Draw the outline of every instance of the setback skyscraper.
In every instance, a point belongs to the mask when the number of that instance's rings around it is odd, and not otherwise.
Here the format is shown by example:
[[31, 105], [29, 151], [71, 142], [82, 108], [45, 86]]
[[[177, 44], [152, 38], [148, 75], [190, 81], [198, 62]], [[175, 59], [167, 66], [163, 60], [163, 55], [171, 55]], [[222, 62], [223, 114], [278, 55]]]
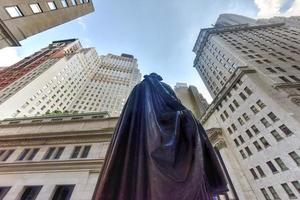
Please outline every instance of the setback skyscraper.
[[51, 28], [92, 12], [94, 11], [92, 0], [49, 0], [51, 1], [39, 0], [24, 1], [16, 0], [1, 0], [0, 5], [0, 49], [4, 47], [11, 46], [20, 46], [19, 41], [26, 39], [26, 38]]
[[207, 28], [201, 30], [194, 48], [196, 55], [194, 66], [200, 75], [210, 93], [214, 99], [206, 113], [202, 118], [202, 122], [207, 130], [213, 143], [218, 149], [226, 171], [231, 189], [230, 198], [249, 199], [294, 199], [299, 198], [300, 181], [300, 153], [299, 149], [300, 139], [299, 131], [300, 127], [300, 30], [294, 25], [269, 21], [263, 24], [258, 24], [253, 20], [244, 17], [239, 19], [237, 16], [228, 18], [219, 19], [214, 28]]
[[111, 116], [118, 116], [122, 109], [124, 103], [131, 90], [141, 79], [141, 75], [138, 69], [137, 60], [132, 56], [125, 54], [121, 56], [110, 55], [104, 56], [99, 56], [94, 48], [83, 48], [78, 40], [74, 39], [67, 40], [55, 41], [47, 47], [39, 51], [15, 64], [0, 71], [0, 119], [15, 117], [36, 116], [57, 111], [66, 112], [95, 112], [108, 111]]

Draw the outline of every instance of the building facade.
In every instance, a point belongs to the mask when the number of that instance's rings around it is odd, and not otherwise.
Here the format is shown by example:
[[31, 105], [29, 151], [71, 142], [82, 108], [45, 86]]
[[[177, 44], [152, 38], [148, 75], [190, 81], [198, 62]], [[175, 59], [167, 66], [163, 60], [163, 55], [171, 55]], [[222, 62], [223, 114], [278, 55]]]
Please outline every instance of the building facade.
[[11, 46], [20, 46], [19, 41], [26, 39], [26, 38], [51, 28], [92, 12], [94, 11], [92, 0], [46, 0], [48, 1], [40, 0], [35, 0], [28, 2], [17, 0], [2, 0], [0, 3], [0, 48]]
[[83, 48], [78, 40], [74, 39], [67, 40], [55, 41], [47, 47], [39, 51], [15, 64], [0, 71], [0, 119], [15, 117], [33, 116], [37, 116], [56, 111], [67, 112], [80, 112], [78, 113], [109, 111], [110, 116], [118, 116], [131, 90], [141, 79], [136, 59], [127, 55], [117, 56], [110, 54], [106, 56], [99, 56], [94, 48]]
[[[212, 137], [212, 142], [218, 145], [218, 150], [220, 157], [223, 161], [228, 180], [231, 185], [231, 199], [295, 199], [300, 198], [300, 151], [299, 147], [300, 141], [299, 131], [300, 127], [300, 61], [299, 57], [300, 51], [300, 29], [283, 23], [269, 23], [261, 25], [253, 24], [230, 24], [228, 20], [226, 24], [212, 28], [202, 29], [200, 33], [194, 48], [196, 55], [194, 66], [200, 75], [214, 99], [201, 121]], [[235, 21], [245, 21], [241, 19]]]
[[198, 89], [194, 86], [190, 85], [189, 87], [186, 83], [176, 83], [174, 90], [177, 97], [179, 98], [183, 105], [193, 112], [194, 115], [200, 120], [203, 115], [208, 107], [209, 105], [206, 100], [202, 95], [202, 94], [198, 92]]
[[4, 200], [29, 199], [44, 200], [60, 199], [69, 200], [90, 200], [92, 197], [112, 134], [117, 122], [117, 118], [107, 118], [108, 113], [90, 113], [86, 114], [66, 115], [57, 115], [27, 118], [11, 119], [0, 121], [0, 139], [1, 143], [0, 152], [0, 198]]

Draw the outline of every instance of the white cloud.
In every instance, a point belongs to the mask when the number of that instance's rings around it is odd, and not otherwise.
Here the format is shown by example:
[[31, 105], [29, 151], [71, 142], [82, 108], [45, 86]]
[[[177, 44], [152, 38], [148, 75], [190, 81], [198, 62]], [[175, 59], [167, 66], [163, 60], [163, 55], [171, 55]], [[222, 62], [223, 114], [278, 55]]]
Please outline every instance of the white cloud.
[[5, 48], [0, 50], [0, 67], [2, 67], [9, 66], [19, 61], [20, 59], [21, 61], [21, 58], [18, 53], [17, 51], [17, 47], [7, 47]]
[[254, 0], [255, 3], [258, 8], [259, 11], [257, 15], [260, 18], [268, 18], [276, 16], [284, 16], [288, 17], [291, 16], [295, 16], [300, 15], [300, 0], [294, 0], [291, 6], [284, 12], [282, 12], [280, 11], [281, 7], [289, 0]]
[[82, 18], [80, 16], [77, 20], [77, 22], [81, 27], [84, 32], [87, 28], [87, 27]]

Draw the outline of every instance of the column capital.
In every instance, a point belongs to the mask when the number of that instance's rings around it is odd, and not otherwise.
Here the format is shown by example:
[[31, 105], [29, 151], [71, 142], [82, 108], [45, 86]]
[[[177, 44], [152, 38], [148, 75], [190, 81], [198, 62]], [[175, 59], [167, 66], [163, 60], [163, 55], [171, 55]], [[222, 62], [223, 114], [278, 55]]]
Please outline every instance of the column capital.
[[223, 136], [223, 132], [221, 128], [213, 128], [206, 130], [208, 137], [213, 146], [217, 148], [219, 150], [226, 147], [226, 143], [224, 138]]

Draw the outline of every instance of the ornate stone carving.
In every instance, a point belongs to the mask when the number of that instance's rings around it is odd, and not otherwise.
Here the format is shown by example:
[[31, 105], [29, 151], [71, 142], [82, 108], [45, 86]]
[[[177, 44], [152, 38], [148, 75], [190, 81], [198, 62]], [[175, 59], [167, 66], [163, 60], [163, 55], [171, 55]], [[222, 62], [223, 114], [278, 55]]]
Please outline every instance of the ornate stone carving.
[[213, 128], [206, 130], [206, 131], [210, 141], [214, 147], [215, 147], [219, 150], [226, 147], [226, 143], [224, 138], [223, 136], [223, 132], [221, 128]]

